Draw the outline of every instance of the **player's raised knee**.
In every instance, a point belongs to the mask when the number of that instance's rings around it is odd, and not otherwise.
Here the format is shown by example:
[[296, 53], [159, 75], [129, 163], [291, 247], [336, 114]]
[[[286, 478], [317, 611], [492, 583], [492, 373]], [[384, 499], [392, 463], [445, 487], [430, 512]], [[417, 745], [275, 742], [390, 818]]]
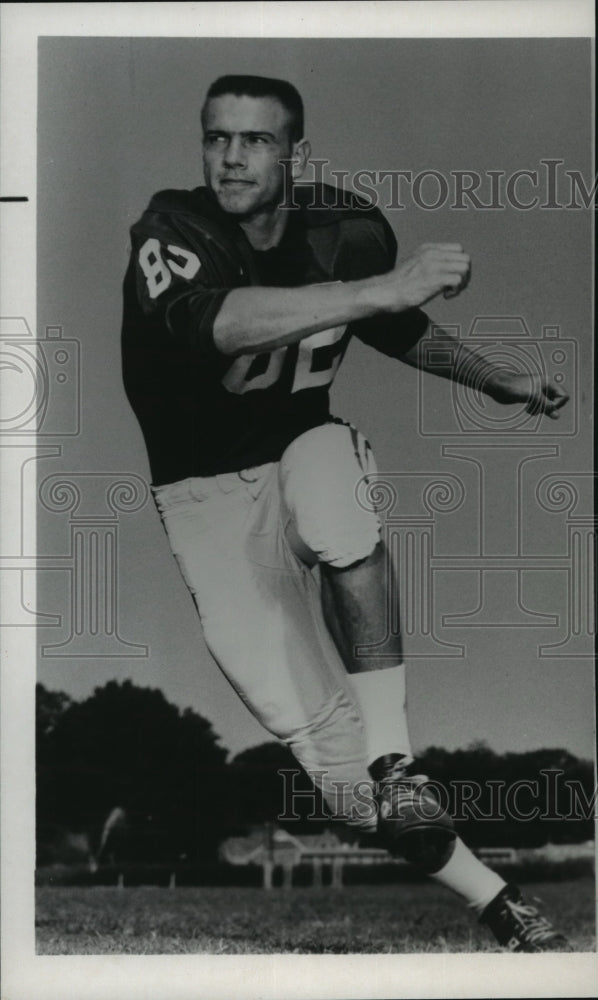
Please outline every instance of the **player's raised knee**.
[[375, 512], [362, 506], [358, 498], [358, 486], [365, 476], [376, 472], [375, 462], [369, 444], [361, 433], [347, 424], [329, 423], [304, 433], [288, 447], [280, 463], [280, 476], [285, 504], [289, 513], [288, 536], [291, 543], [299, 552], [302, 545], [312, 556], [314, 561], [327, 563], [336, 568], [347, 568], [372, 554], [380, 539], [380, 522]]

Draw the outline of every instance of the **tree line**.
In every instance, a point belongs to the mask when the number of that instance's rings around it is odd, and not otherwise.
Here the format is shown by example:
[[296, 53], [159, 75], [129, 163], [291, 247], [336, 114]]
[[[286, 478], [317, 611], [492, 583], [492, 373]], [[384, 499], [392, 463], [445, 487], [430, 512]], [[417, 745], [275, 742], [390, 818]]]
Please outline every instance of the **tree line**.
[[[60, 858], [66, 843], [87, 843], [91, 855], [101, 861], [204, 864], [217, 857], [218, 846], [225, 837], [242, 835], [252, 827], [277, 820], [288, 808], [290, 773], [296, 793], [291, 810], [295, 817], [281, 822], [294, 833], [319, 831], [330, 825], [323, 802], [287, 747], [275, 741], [247, 749], [231, 759], [208, 721], [197, 712], [172, 705], [160, 690], [140, 687], [127, 680], [109, 682], [80, 702], [38, 683], [36, 691], [37, 833], [38, 867]], [[576, 842], [592, 838], [595, 797], [593, 765], [560, 748], [499, 755], [480, 742], [458, 751], [431, 747], [418, 756], [418, 766], [437, 786], [455, 817], [460, 834], [473, 846], [539, 846], [548, 842]]]

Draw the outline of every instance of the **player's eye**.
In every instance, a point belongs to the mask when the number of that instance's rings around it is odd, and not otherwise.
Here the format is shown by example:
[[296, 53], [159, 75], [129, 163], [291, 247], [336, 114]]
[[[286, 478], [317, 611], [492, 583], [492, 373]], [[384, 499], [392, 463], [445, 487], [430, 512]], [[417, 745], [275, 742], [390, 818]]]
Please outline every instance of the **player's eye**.
[[226, 138], [223, 134], [215, 133], [210, 133], [204, 137], [204, 144], [213, 146], [225, 142]]
[[259, 135], [253, 135], [247, 137], [246, 142], [250, 145], [258, 146], [260, 145], [264, 145], [268, 143], [268, 137]]

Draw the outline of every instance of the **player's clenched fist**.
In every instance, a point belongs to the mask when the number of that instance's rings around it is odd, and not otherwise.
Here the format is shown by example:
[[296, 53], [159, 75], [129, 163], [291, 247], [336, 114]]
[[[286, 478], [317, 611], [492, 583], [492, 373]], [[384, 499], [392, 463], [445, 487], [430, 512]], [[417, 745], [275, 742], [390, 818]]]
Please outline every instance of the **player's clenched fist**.
[[398, 263], [388, 276], [394, 295], [393, 307], [398, 310], [422, 305], [443, 291], [447, 297], [458, 294], [468, 283], [471, 270], [471, 260], [459, 243], [429, 243], [421, 245], [416, 252], [406, 260]]

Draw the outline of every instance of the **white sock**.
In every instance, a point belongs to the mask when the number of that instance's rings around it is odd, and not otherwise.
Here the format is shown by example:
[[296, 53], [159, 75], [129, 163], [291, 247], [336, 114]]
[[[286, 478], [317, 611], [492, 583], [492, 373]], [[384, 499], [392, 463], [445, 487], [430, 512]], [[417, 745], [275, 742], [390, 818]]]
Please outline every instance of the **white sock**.
[[460, 895], [479, 916], [485, 908], [507, 883], [495, 872], [485, 866], [466, 846], [461, 839], [457, 837], [453, 854], [445, 866], [431, 877]]
[[404, 754], [412, 761], [406, 714], [406, 697], [405, 668], [404, 663], [390, 667], [372, 671], [365, 671], [347, 675], [365, 727], [369, 765], [379, 757], [388, 754]]

